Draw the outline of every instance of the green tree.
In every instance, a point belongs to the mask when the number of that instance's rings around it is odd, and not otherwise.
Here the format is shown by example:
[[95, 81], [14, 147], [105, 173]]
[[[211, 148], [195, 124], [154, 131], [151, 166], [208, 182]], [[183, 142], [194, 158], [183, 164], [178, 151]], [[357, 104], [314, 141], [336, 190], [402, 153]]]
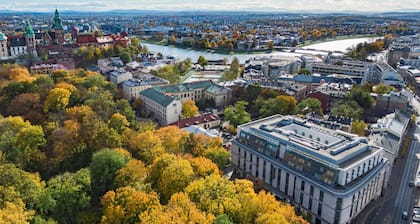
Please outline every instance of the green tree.
[[282, 115], [292, 114], [295, 112], [297, 103], [294, 97], [293, 96], [279, 95], [276, 97], [265, 100], [261, 97], [258, 98], [256, 102], [257, 105], [261, 105], [259, 112], [259, 113], [261, 117], [265, 117], [270, 116], [276, 114], [284, 114]]
[[140, 46], [140, 42], [138, 38], [136, 37], [132, 37], [130, 41], [131, 41], [131, 45], [135, 47], [139, 47]]
[[33, 152], [38, 152], [46, 143], [46, 141], [43, 130], [41, 126], [29, 126], [31, 127], [24, 128], [19, 132], [15, 138], [16, 138], [14, 145], [14, 150], [10, 157], [12, 157], [14, 161], [19, 161], [23, 160], [22, 162], [26, 160], [30, 160], [31, 159], [26, 156]]
[[129, 52], [123, 51], [125, 52], [120, 53], [119, 57], [120, 57], [124, 64], [126, 64], [132, 61], [132, 60], [131, 56]]
[[311, 75], [311, 71], [309, 69], [305, 68], [303, 68], [299, 69], [296, 73], [298, 74], [307, 75]]
[[386, 85], [387, 84], [379, 84], [374, 86], [373, 85], [372, 90], [373, 92], [379, 94], [388, 94], [388, 93], [396, 90], [395, 87]]
[[[18, 168], [13, 164], [2, 164], [0, 167], [0, 186], [4, 188], [8, 188], [9, 187], [13, 188], [17, 195], [17, 197], [21, 198], [26, 205], [26, 209], [31, 209], [35, 208], [38, 201], [40, 195], [45, 185], [41, 180], [38, 174], [35, 174], [23, 171], [23, 170]], [[0, 201], [4, 201], [6, 197], [11, 196], [8, 194], [14, 195], [9, 191], [5, 194], [0, 194]]]
[[222, 79], [225, 80], [234, 80], [238, 78], [241, 72], [241, 70], [239, 60], [237, 57], [234, 57], [231, 63], [231, 65], [229, 70], [224, 72], [223, 75]]
[[193, 100], [186, 100], [188, 101], [184, 101], [182, 105], [182, 117], [184, 118], [188, 118], [197, 116], [199, 113], [198, 108]]
[[297, 111], [302, 114], [315, 113], [322, 114], [321, 102], [318, 99], [314, 98], [309, 98], [302, 100], [297, 106]]
[[351, 124], [351, 133], [357, 134], [357, 135], [361, 136], [365, 136], [365, 130], [367, 126], [365, 122], [362, 120], [358, 120], [360, 121], [353, 121]]
[[208, 62], [205, 58], [204, 56], [200, 55], [197, 60], [197, 63], [203, 67], [207, 65], [208, 63]]
[[128, 162], [130, 158], [121, 154], [114, 150], [107, 149], [103, 149], [93, 155], [90, 167], [92, 179], [92, 186], [93, 194], [98, 197], [104, 194], [107, 190], [111, 189], [114, 184], [115, 180], [116, 172], [125, 166]]
[[355, 101], [364, 109], [370, 109], [374, 102], [374, 100], [367, 89], [362, 86], [353, 86], [353, 87], [350, 91], [348, 98]]
[[51, 178], [48, 182], [48, 184], [40, 199], [40, 206], [43, 211], [50, 216], [61, 223], [80, 223], [80, 215], [83, 210], [88, 207], [90, 200], [91, 180], [90, 171], [87, 169], [82, 169], [75, 173], [67, 173]]
[[363, 113], [364, 112], [363, 108], [361, 108], [357, 102], [353, 100], [349, 101], [344, 101], [340, 102], [331, 109], [331, 114], [335, 116], [342, 116], [351, 118], [355, 119], [359, 119]]
[[250, 115], [245, 109], [248, 104], [248, 102], [244, 101], [238, 101], [232, 106], [227, 107], [224, 112], [226, 120], [228, 120], [230, 123], [231, 124], [235, 126], [235, 127], [241, 124], [243, 124], [249, 122], [251, 119]]

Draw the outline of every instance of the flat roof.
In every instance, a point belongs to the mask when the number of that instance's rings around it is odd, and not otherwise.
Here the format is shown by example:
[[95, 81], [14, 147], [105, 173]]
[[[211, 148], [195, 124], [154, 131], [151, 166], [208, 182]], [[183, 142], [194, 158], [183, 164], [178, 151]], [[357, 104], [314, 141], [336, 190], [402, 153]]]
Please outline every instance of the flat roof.
[[262, 138], [279, 143], [281, 142], [291, 146], [288, 149], [307, 156], [322, 163], [326, 163], [330, 166], [335, 167], [345, 167], [356, 158], [365, 157], [381, 149], [368, 145], [367, 139], [359, 136], [338, 130], [328, 129], [297, 117], [293, 116], [274, 115], [270, 117], [259, 120], [243, 125], [239, 126], [239, 129]]

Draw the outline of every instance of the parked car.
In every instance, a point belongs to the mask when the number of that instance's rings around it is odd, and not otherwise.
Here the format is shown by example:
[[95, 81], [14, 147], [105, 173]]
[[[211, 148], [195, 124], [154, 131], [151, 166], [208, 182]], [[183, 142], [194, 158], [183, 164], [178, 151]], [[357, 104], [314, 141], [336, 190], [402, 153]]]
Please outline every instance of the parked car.
[[[404, 210], [401, 215], [401, 218], [404, 219], [408, 219], [408, 212]], [[414, 221], [414, 217], [416, 217], [415, 215], [413, 218]]]
[[[402, 213], [402, 219], [408, 219], [408, 212], [404, 210]], [[415, 217], [414, 215], [413, 219], [414, 221], [414, 217]]]
[[410, 187], [414, 187], [415, 183], [414, 185], [414, 181], [409, 181], [408, 187], [409, 186]]

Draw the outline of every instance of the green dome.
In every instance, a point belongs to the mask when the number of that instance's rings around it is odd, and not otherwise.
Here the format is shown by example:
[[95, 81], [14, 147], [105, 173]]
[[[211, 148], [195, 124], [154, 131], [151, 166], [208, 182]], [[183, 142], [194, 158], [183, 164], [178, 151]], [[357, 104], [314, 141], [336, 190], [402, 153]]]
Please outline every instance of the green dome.
[[27, 21], [26, 19], [25, 24], [24, 33], [25, 37], [30, 37], [34, 36], [34, 32], [28, 19]]
[[4, 34], [0, 32], [0, 41], [7, 41], [7, 36]]
[[57, 9], [55, 10], [54, 23], [54, 24], [52, 28], [56, 30], [63, 30], [63, 27], [61, 18]]

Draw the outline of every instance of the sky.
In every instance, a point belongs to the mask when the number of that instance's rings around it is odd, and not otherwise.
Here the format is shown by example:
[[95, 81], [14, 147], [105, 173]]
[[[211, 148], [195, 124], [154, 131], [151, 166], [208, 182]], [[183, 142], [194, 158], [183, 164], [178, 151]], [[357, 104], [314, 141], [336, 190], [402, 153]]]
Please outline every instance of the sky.
[[316, 12], [331, 11], [335, 12], [348, 11], [373, 12], [394, 11], [420, 11], [420, 0], [257, 0], [176, 0], [94, 0], [96, 1], [85, 0], [0, 0], [0, 10], [4, 9], [24, 11], [34, 11], [45, 12], [52, 11], [56, 8], [62, 11], [66, 10], [89, 11], [105, 11], [119, 9], [167, 10], [204, 10], [245, 11], [311, 11]]

